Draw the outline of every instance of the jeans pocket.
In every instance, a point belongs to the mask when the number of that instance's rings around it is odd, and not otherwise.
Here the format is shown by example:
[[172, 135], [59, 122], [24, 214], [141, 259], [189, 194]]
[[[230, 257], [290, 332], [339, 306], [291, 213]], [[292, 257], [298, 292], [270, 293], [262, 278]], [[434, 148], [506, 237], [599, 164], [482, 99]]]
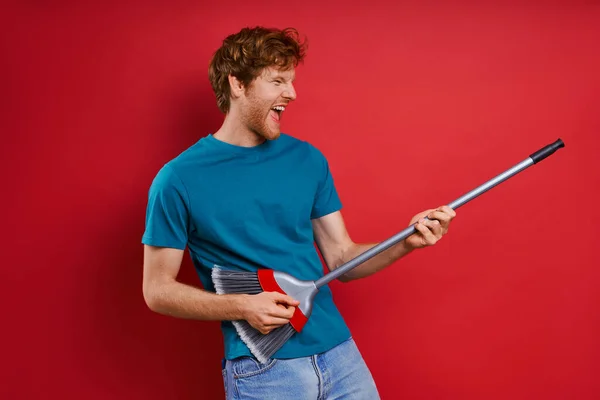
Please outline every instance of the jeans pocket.
[[270, 359], [264, 364], [260, 363], [253, 358], [249, 357], [242, 357], [236, 360], [235, 360], [232, 366], [234, 379], [246, 378], [258, 375], [263, 373], [267, 371], [273, 367], [277, 363], [277, 359]]

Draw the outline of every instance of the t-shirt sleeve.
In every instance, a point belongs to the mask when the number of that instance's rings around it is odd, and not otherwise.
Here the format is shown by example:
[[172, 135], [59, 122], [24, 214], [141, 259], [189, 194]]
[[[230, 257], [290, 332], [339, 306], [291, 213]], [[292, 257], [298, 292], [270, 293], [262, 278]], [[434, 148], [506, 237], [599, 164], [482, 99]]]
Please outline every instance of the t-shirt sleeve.
[[141, 243], [154, 246], [174, 248], [184, 250], [188, 241], [189, 211], [189, 200], [185, 186], [170, 165], [166, 165], [158, 172], [149, 189], [145, 223], [145, 229]]
[[311, 219], [316, 219], [341, 209], [342, 205], [336, 189], [333, 177], [330, 170], [328, 161], [320, 151], [313, 148], [316, 154], [318, 167], [318, 186], [311, 213]]

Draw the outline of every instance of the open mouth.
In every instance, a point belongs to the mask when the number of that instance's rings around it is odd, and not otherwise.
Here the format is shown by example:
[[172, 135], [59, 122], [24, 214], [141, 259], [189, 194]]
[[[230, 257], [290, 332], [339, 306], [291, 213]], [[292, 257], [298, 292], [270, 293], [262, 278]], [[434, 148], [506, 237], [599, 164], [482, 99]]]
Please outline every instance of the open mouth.
[[281, 106], [281, 105], [279, 106], [275, 106], [270, 110], [273, 110], [275, 115], [273, 117], [278, 123], [281, 119], [282, 114], [285, 109], [285, 106]]

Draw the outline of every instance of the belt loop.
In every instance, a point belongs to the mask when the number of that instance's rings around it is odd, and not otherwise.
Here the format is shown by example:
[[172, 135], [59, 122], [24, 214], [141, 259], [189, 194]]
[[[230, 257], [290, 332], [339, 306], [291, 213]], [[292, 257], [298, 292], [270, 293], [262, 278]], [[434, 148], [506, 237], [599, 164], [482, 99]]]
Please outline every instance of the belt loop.
[[234, 396], [233, 392], [234, 388], [233, 363], [229, 360], [225, 360], [226, 385], [227, 389], [227, 400], [232, 398], [233, 400]]

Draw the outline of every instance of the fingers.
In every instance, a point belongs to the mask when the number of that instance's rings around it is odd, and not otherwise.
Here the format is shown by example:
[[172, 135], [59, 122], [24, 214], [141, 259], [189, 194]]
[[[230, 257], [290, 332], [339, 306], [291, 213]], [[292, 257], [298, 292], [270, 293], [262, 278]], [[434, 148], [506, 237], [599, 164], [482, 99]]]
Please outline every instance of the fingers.
[[261, 333], [266, 334], [279, 327], [288, 324], [290, 321], [291, 316], [289, 317], [280, 317], [269, 315], [261, 315], [257, 320], [253, 321], [249, 321], [253, 327], [261, 332]]
[[288, 324], [294, 313], [295, 307], [290, 307], [286, 308], [282, 306], [273, 306], [273, 307], [261, 315], [255, 320], [253, 322], [249, 321], [253, 327], [254, 327], [262, 333], [267, 334], [273, 330], [281, 326]]
[[287, 295], [277, 292], [262, 292], [259, 294], [249, 297], [249, 301], [252, 303], [244, 319], [253, 327], [263, 334], [266, 334], [277, 328], [290, 322], [299, 303], [300, 302]]
[[450, 216], [452, 220], [455, 216], [456, 218], [456, 213], [453, 209], [446, 205], [444, 205], [436, 209]]
[[447, 206], [442, 206], [435, 210], [434, 210], [428, 214], [427, 218], [439, 221], [443, 229], [443, 233], [446, 233], [452, 220], [456, 216], [456, 212]]
[[421, 223], [424, 225], [428, 228], [438, 241], [442, 236], [443, 234], [443, 229], [441, 223], [437, 220], [426, 219]]
[[276, 306], [271, 309], [269, 313], [273, 317], [290, 319], [293, 315], [296, 307], [299, 305], [299, 301], [298, 301], [287, 295], [277, 292], [270, 292], [272, 299]]
[[[434, 233], [431, 231], [427, 225], [433, 225], [434, 221], [422, 220], [415, 224], [415, 229], [421, 233], [421, 239], [423, 245], [431, 245], [435, 244], [438, 240]], [[439, 227], [439, 222], [438, 225]]]
[[448, 231], [451, 219], [450, 215], [439, 211], [435, 211], [431, 213], [426, 217], [431, 221], [437, 224], [427, 225], [428, 227], [433, 228], [439, 228], [440, 234], [444, 234]]
[[290, 306], [295, 307], [299, 305], [299, 301], [298, 301], [287, 295], [277, 292], [272, 292], [274, 301], [285, 306]]
[[422, 233], [424, 239], [427, 244], [433, 244], [440, 240], [447, 232], [451, 221], [456, 216], [456, 212], [449, 207], [445, 205], [433, 210], [428, 210], [427, 219], [421, 219], [418, 224], [421, 225], [421, 229], [417, 229]]
[[436, 220], [442, 223], [448, 223], [450, 222], [452, 218], [449, 214], [439, 211], [433, 211], [426, 217], [432, 220]]
[[290, 322], [288, 318], [284, 318], [270, 317], [272, 318], [268, 318], [263, 321], [263, 325], [266, 327], [270, 327], [275, 328], [279, 326], [284, 325]]
[[279, 305], [269, 311], [269, 315], [273, 317], [280, 318], [291, 319], [295, 311], [295, 307], [294, 307], [289, 306], [287, 307]]
[[452, 220], [456, 216], [456, 212], [446, 205], [442, 205], [436, 209], [427, 210], [416, 215], [411, 221], [415, 228], [419, 234], [410, 237], [406, 240], [412, 248], [418, 248], [435, 244], [438, 241], [448, 232], [449, 226]]
[[262, 325], [254, 328], [264, 335], [268, 334], [274, 330], [281, 326], [282, 325]]
[[295, 306], [287, 305], [279, 301], [284, 301], [288, 303], [300, 304], [299, 302], [288, 296], [279, 293], [273, 292], [278, 300], [275, 300], [275, 306], [270, 309], [267, 316], [263, 317], [261, 321], [262, 325], [259, 330], [264, 334], [268, 334], [273, 330], [290, 322], [290, 320], [293, 316], [295, 311]]
[[410, 225], [414, 224], [418, 222], [427, 216], [432, 212], [436, 210], [434, 209], [428, 209], [430, 210], [426, 210], [417, 214], [411, 219], [410, 224]]

